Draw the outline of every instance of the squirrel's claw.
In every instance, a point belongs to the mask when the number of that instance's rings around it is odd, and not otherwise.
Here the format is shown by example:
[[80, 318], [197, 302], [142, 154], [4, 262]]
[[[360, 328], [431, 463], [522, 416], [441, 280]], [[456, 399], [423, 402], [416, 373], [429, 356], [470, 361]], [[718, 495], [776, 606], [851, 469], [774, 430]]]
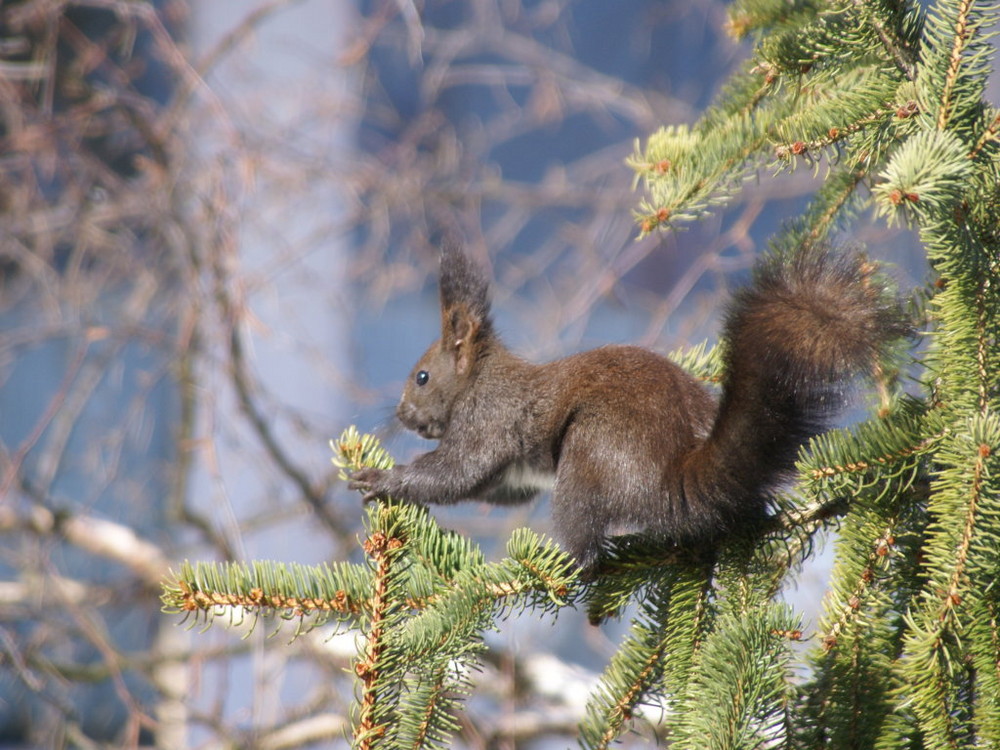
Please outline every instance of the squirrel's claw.
[[366, 468], [350, 473], [349, 478], [348, 485], [350, 489], [359, 491], [363, 493], [363, 502], [368, 503], [386, 497], [386, 493], [377, 488], [378, 480], [382, 477], [385, 472], [383, 470], [371, 468]]

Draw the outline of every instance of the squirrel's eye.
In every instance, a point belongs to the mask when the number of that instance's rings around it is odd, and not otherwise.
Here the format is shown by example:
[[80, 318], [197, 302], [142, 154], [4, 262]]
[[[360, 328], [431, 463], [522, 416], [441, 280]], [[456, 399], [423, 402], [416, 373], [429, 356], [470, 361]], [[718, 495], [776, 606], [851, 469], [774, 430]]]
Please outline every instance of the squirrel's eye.
[[416, 373], [415, 377], [415, 381], [418, 386], [422, 386], [426, 384], [429, 380], [430, 374], [425, 370], [421, 370]]

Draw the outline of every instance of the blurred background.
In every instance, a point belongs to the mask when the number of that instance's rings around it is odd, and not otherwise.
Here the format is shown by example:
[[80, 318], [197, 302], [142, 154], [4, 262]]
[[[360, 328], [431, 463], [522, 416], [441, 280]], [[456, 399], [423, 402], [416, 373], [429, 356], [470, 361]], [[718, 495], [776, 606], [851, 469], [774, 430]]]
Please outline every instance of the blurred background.
[[[535, 361], [610, 342], [637, 342], [664, 351], [713, 338], [726, 290], [741, 280], [770, 235], [803, 209], [825, 164], [776, 177], [766, 169], [729, 205], [698, 225], [636, 241], [634, 176], [625, 161], [658, 125], [693, 121], [749, 50], [727, 36], [724, 2], [677, 0], [4, 0], [0, 6], [0, 747], [340, 747], [349, 723], [353, 638], [321, 630], [288, 644], [293, 627], [263, 622], [247, 637], [249, 622], [190, 631], [159, 611], [159, 581], [184, 559], [357, 560], [361, 504], [336, 478], [327, 441], [351, 424], [380, 434], [400, 461], [428, 447], [394, 427], [391, 412], [411, 366], [437, 334], [436, 244], [443, 231], [457, 232], [493, 278], [497, 326], [511, 347]], [[488, 639], [492, 648], [459, 736], [464, 748], [566, 747], [589, 689], [628, 623], [592, 627], [569, 612], [555, 622], [516, 617]], [[435, 510], [442, 524], [478, 538], [495, 558], [514, 527], [549, 528], [546, 502], [532, 508], [496, 510], [477, 505]], [[913, 237], [862, 221], [851, 238], [892, 264], [904, 290], [922, 281], [922, 259]], [[789, 597], [806, 613], [806, 632], [823, 590], [826, 550], [822, 548]], [[637, 748], [655, 736], [656, 708], [638, 724]]]

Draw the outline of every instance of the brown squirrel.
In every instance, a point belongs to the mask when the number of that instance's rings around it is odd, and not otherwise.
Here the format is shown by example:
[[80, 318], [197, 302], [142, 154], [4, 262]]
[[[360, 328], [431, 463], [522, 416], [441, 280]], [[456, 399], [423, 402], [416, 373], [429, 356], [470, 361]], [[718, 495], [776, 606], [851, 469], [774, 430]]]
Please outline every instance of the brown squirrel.
[[678, 544], [711, 543], [741, 523], [764, 517], [767, 494], [793, 466], [799, 447], [826, 426], [853, 375], [872, 370], [888, 344], [906, 331], [900, 308], [863, 259], [812, 246], [772, 252], [756, 265], [752, 284], [736, 291], [725, 320], [722, 392], [718, 402], [695, 378], [664, 357], [636, 346], [607, 346], [536, 366], [509, 352], [493, 329], [486, 278], [457, 246], [447, 245], [440, 256], [441, 336], [415, 365], [396, 412], [404, 426], [438, 443], [437, 448], [390, 470], [364, 469], [352, 474], [351, 487], [364, 491], [366, 500], [388, 496], [423, 504], [481, 500], [497, 504], [523, 504], [543, 489], [551, 489], [555, 534], [586, 572], [595, 569], [602, 541], [611, 530], [640, 530]]

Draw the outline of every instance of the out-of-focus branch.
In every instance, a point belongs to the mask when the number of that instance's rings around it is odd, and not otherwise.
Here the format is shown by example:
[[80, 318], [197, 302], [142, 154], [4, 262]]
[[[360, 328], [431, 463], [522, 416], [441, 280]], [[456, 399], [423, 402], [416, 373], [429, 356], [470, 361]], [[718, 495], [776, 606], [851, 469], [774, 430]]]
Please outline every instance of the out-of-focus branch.
[[343, 737], [350, 728], [350, 723], [346, 716], [329, 713], [320, 713], [285, 725], [255, 738], [254, 745], [262, 750], [284, 750], [288, 748], [295, 748], [312, 743], [325, 741]]
[[234, 324], [230, 337], [230, 357], [232, 381], [235, 387], [241, 409], [253, 427], [265, 448], [276, 464], [295, 484], [299, 489], [302, 497], [330, 530], [340, 534], [346, 526], [335, 514], [326, 500], [324, 488], [313, 483], [305, 471], [294, 462], [276, 436], [269, 422], [258, 409], [252, 394], [253, 389], [251, 384], [241, 336], [238, 325]]
[[229, 277], [222, 254], [224, 243], [220, 242], [210, 259], [211, 269], [215, 282], [215, 298], [220, 310], [220, 317], [229, 328], [228, 340], [229, 372], [240, 408], [275, 464], [298, 488], [302, 496], [328, 529], [340, 537], [348, 525], [336, 517], [325, 497], [325, 489], [315, 484], [304, 470], [296, 464], [276, 435], [269, 421], [260, 411], [254, 398], [254, 391], [245, 354], [240, 326], [243, 317], [229, 290]]
[[82, 514], [57, 514], [39, 504], [33, 504], [26, 513], [20, 513], [8, 505], [0, 509], [0, 532], [25, 531], [48, 536], [58, 536], [83, 550], [118, 563], [130, 571], [149, 588], [158, 591], [164, 577], [169, 568], [169, 563], [160, 547], [141, 537], [132, 528], [125, 525]]

